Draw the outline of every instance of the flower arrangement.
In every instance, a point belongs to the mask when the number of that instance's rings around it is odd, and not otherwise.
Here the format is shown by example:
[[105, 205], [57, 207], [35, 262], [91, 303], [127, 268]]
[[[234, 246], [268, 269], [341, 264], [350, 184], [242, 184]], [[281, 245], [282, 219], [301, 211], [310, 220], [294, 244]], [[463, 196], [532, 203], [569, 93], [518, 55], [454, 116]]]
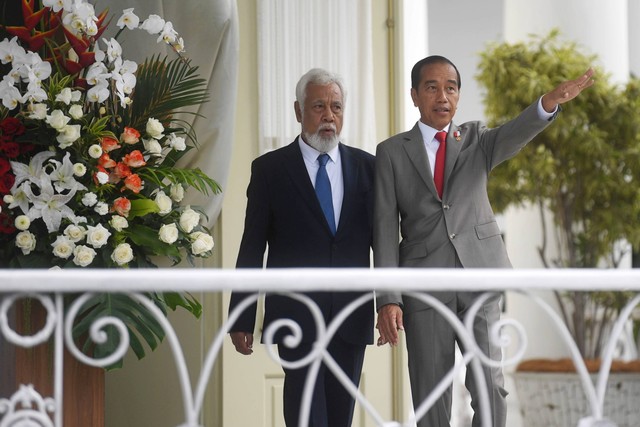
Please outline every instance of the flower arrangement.
[[[197, 147], [196, 135], [184, 116], [190, 107], [207, 101], [206, 82], [184, 56], [184, 42], [169, 22], [153, 14], [143, 21], [135, 15], [133, 9], [125, 9], [116, 24], [120, 31], [111, 39], [100, 38], [106, 28], [107, 11], [96, 14], [93, 5], [86, 0], [21, 0], [23, 25], [2, 27], [9, 36], [0, 42], [0, 60], [3, 72], [0, 91], [0, 266], [12, 268], [111, 268], [154, 267], [154, 257], [168, 258], [175, 264], [187, 259], [210, 256], [214, 245], [212, 236], [202, 224], [204, 214], [194, 207], [181, 204], [185, 193], [190, 187], [205, 194], [219, 193], [219, 185], [198, 169], [181, 169], [175, 165], [188, 151]], [[140, 65], [125, 58], [118, 38], [124, 31], [145, 31], [156, 37], [156, 42], [168, 44], [176, 54], [175, 60], [153, 56]], [[201, 308], [195, 299], [181, 294], [152, 295], [161, 307], [183, 306], [198, 315]], [[105, 296], [90, 303], [96, 316], [101, 307], [109, 307]]]
[[[25, 27], [5, 27], [14, 37], [0, 42], [0, 61], [12, 66], [0, 84], [0, 193], [2, 197], [0, 217], [1, 262], [10, 267], [139, 267], [151, 265], [151, 256], [166, 256], [179, 263], [183, 253], [189, 256], [209, 256], [213, 247], [213, 238], [201, 225], [201, 214], [188, 206], [180, 206], [185, 189], [192, 187], [205, 192], [219, 192], [217, 184], [199, 170], [177, 170], [175, 163], [188, 149], [187, 140], [195, 141], [193, 133], [174, 118], [177, 108], [205, 102], [204, 81], [197, 78], [182, 56], [170, 63], [154, 58], [141, 66], [125, 58], [116, 38], [98, 40], [104, 29], [105, 13], [96, 16], [92, 5], [85, 1], [65, 1], [43, 0], [43, 7], [34, 11], [34, 0], [22, 0]], [[184, 43], [170, 24], [155, 14], [141, 22], [131, 9], [126, 9], [116, 24], [122, 29], [141, 29], [158, 36], [158, 42], [168, 43], [180, 55], [184, 50]]]

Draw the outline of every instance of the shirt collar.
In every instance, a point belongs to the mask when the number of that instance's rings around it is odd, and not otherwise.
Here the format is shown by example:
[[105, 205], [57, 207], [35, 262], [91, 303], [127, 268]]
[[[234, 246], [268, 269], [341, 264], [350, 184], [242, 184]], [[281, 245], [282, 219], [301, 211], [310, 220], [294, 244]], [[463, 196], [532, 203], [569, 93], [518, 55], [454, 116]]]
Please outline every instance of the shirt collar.
[[[298, 136], [298, 141], [304, 160], [313, 164], [317, 162], [317, 159], [320, 154], [324, 154], [314, 148], [310, 146], [304, 142], [301, 136]], [[327, 153], [332, 161], [335, 163], [337, 163], [339, 156], [339, 144]]]
[[[430, 142], [431, 141], [435, 138], [435, 134], [441, 130], [439, 130], [431, 127], [431, 126], [424, 124], [422, 121], [418, 121], [418, 125], [424, 141]], [[448, 123], [443, 130], [443, 131], [448, 133], [451, 123]]]

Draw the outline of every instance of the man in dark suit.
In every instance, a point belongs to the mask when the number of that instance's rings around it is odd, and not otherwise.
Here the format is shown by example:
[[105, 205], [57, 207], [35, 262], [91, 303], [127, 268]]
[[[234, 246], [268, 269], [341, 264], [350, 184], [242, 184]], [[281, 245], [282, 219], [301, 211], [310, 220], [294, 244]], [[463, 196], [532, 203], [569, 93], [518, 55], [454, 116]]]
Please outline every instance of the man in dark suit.
[[[489, 202], [486, 188], [489, 172], [497, 165], [513, 156], [553, 120], [560, 104], [565, 103], [593, 84], [591, 69], [577, 79], [563, 83], [536, 101], [513, 120], [495, 129], [489, 129], [477, 121], [457, 125], [452, 122], [459, 97], [461, 84], [459, 72], [452, 62], [442, 56], [429, 56], [413, 66], [411, 96], [420, 113], [420, 119], [410, 131], [399, 134], [379, 144], [377, 149], [374, 215], [374, 261], [376, 267], [487, 268], [506, 268], [511, 267], [499, 228]], [[421, 300], [404, 297], [399, 292], [377, 294], [379, 345], [398, 343], [398, 329], [406, 329], [410, 379], [414, 407], [418, 407], [444, 376], [453, 368], [456, 342], [464, 349], [450, 324], [430, 306]], [[499, 295], [485, 301], [474, 320], [474, 336], [481, 351], [499, 364], [502, 349], [489, 340], [489, 332], [500, 316]], [[488, 388], [492, 425], [503, 427], [506, 421], [506, 394], [501, 368], [484, 367], [485, 383], [478, 386]], [[450, 387], [418, 423], [419, 427], [436, 427], [449, 426], [451, 410], [451, 391]], [[478, 293], [445, 291], [432, 294], [462, 320]], [[480, 426], [478, 391], [473, 375], [468, 374], [465, 383], [471, 394], [474, 412], [473, 426]]]
[[[344, 96], [342, 81], [338, 76], [321, 69], [312, 69], [301, 78], [296, 88], [295, 114], [301, 126], [301, 134], [294, 142], [287, 146], [261, 156], [253, 162], [250, 182], [247, 192], [248, 199], [244, 231], [237, 261], [237, 268], [262, 268], [265, 250], [269, 246], [266, 266], [270, 268], [315, 267], [369, 267], [372, 238], [372, 224], [374, 156], [363, 151], [338, 142], [343, 120]], [[356, 386], [360, 379], [366, 345], [373, 342], [373, 303], [372, 298], [355, 310], [342, 325], [329, 343], [327, 351]], [[265, 299], [264, 331], [277, 319], [290, 319], [301, 325], [302, 342], [293, 349], [284, 344], [287, 328], [280, 328], [274, 335], [280, 358], [286, 361], [300, 360], [314, 349], [317, 326], [308, 307], [299, 301], [281, 294], [268, 294]], [[308, 426], [319, 427], [349, 427], [353, 416], [354, 400], [323, 363], [316, 379]], [[299, 426], [301, 401], [309, 365], [296, 369], [284, 366], [284, 411], [286, 426]], [[347, 305], [363, 294], [355, 292], [306, 292], [307, 296], [318, 306], [327, 324]], [[257, 305], [253, 304], [231, 328], [231, 339], [237, 351], [243, 354], [251, 354]], [[230, 313], [248, 294], [232, 293]]]

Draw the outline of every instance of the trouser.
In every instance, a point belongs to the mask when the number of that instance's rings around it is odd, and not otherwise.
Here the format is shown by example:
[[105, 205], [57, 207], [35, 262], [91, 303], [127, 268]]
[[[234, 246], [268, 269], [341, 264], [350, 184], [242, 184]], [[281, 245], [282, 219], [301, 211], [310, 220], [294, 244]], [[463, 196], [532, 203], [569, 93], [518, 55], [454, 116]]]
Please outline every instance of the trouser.
[[[355, 403], [354, 399], [325, 364], [321, 363], [315, 383], [308, 427], [351, 427]], [[298, 427], [304, 389], [309, 369], [309, 364], [297, 369], [283, 368], [285, 374], [283, 399], [285, 423], [287, 427]], [[366, 346], [347, 343], [338, 336], [334, 336], [327, 349], [329, 353], [354, 385], [358, 386], [361, 374]], [[300, 360], [312, 350], [314, 343], [301, 343], [297, 348], [290, 349], [281, 344], [277, 346], [279, 354], [282, 359], [291, 361]]]

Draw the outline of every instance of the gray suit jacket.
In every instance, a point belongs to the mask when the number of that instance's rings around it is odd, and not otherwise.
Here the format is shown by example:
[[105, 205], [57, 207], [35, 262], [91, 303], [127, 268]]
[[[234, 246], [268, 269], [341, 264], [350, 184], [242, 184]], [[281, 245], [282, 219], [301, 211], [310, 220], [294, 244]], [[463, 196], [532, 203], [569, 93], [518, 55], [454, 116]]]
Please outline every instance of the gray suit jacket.
[[[536, 102], [523, 111], [518, 117], [499, 127], [490, 129], [477, 120], [458, 126], [452, 123], [448, 132], [443, 195], [442, 200], [437, 194], [421, 132], [417, 124], [409, 131], [394, 136], [378, 144], [376, 156], [376, 175], [374, 207], [374, 234], [373, 239], [374, 261], [376, 267], [416, 267], [447, 268], [456, 266], [456, 256], [464, 268], [507, 268], [511, 267], [504, 243], [487, 195], [487, 180], [490, 171], [499, 164], [515, 155], [553, 120], [539, 119]], [[378, 293], [377, 302], [378, 308], [389, 303], [403, 304], [405, 312], [427, 308], [413, 299], [402, 300], [400, 292]], [[433, 293], [445, 303], [453, 297], [453, 292]], [[458, 131], [459, 140], [453, 135]]]

